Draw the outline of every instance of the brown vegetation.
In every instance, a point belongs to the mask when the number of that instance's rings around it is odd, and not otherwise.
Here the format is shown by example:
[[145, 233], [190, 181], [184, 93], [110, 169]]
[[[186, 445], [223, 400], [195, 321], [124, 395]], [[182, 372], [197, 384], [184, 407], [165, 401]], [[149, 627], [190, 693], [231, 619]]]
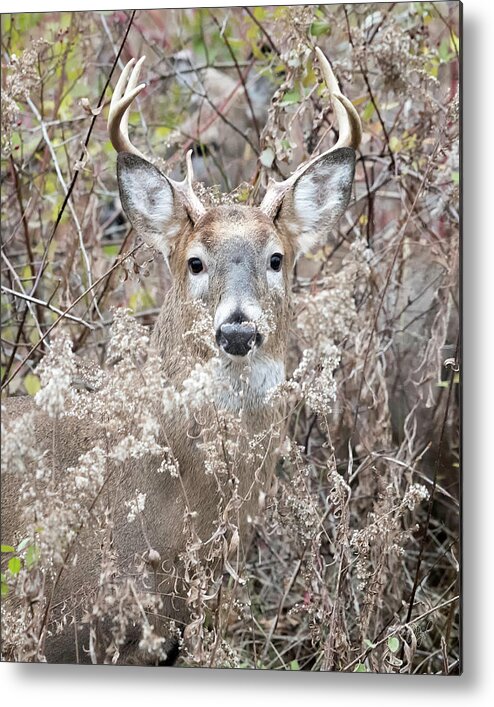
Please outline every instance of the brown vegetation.
[[[294, 314], [287, 381], [271, 392], [285, 404], [287, 430], [274, 421], [269, 432], [278, 443], [280, 456], [273, 488], [265, 489], [264, 512], [252, 519], [253, 535], [247, 548], [236, 533], [234, 493], [218, 519], [218, 531], [205, 556], [192, 514], [184, 514], [185, 578], [192, 619], [181, 636], [180, 664], [261, 668], [453, 674], [460, 671], [459, 622], [458, 256], [458, 132], [459, 10], [456, 2], [203, 10], [183, 10], [3, 16], [2, 175], [2, 395], [30, 394], [54, 420], [54, 432], [68, 411], [83, 418], [103, 413], [108, 435], [116, 428], [123, 435], [111, 452], [117, 461], [152, 453], [157, 434], [149, 410], [163, 388], [150, 376], [139, 397], [129, 395], [130, 381], [153, 363], [147, 336], [170, 280], [162, 259], [132, 237], [119, 205], [113, 154], [104, 126], [111, 85], [129, 57], [146, 54], [147, 88], [131, 118], [132, 140], [166, 172], [179, 177], [185, 151], [192, 147], [202, 198], [210, 203], [258, 202], [270, 176], [287, 176], [305, 157], [334, 143], [332, 114], [322, 89], [313, 90], [317, 68], [312, 49], [317, 43], [330, 58], [343, 90], [360, 112], [364, 133], [357, 159], [354, 199], [328, 243], [297, 264], [293, 286]], [[153, 615], [160, 614], [159, 596], [139, 593], [133, 583], [114, 583], [109, 511], [98, 492], [108, 459], [99, 449], [89, 450], [68, 473], [63, 493], [52, 494], [50, 466], [33, 446], [29, 417], [5, 427], [2, 472], [21, 479], [20, 502], [29, 517], [22, 537], [2, 537], [2, 593], [16, 600], [2, 603], [3, 656], [10, 660], [44, 660], [45, 633], [75, 622], [75, 614], [62, 606], [52, 613], [43, 578], [72, 572], [79, 536], [102, 547], [98, 597], [81, 597], [76, 621], [90, 628], [89, 657], [115, 662], [128, 626], [136, 625], [142, 650], [158, 660], [165, 647], [153, 630]], [[205, 473], [217, 477], [219, 488], [231, 480], [238, 447], [247, 443], [255, 465], [261, 440], [248, 440], [234, 416], [207, 421]], [[207, 371], [195, 371], [185, 389], [176, 392], [192, 410], [208, 392]], [[147, 501], [137, 492], [125, 505], [128, 523], [137, 523]], [[173, 456], [161, 450], [163, 474], [179, 475]], [[211, 566], [223, 566], [224, 581], [210, 586]], [[101, 621], [111, 626], [109, 642], [98, 644]], [[207, 325], [188, 335], [208, 336]], [[136, 424], [121, 432], [123, 418]]]

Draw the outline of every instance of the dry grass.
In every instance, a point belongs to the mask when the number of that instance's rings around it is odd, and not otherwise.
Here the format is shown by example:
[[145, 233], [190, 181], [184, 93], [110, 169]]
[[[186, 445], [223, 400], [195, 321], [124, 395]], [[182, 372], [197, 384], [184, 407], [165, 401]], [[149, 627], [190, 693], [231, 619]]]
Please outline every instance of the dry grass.
[[[157, 431], [146, 412], [159, 383], [136, 399], [115, 401], [115, 394], [149, 355], [147, 336], [169, 282], [165, 266], [148, 248], [134, 243], [119, 206], [113, 154], [104, 129], [109, 83], [114, 84], [119, 61], [146, 52], [149, 87], [132, 117], [134, 142], [170, 171], [179, 170], [184, 150], [192, 144], [203, 197], [214, 203], [223, 198], [215, 185], [237, 190], [228, 200], [256, 200], [270, 175], [287, 174], [303, 157], [332, 143], [332, 119], [320, 91], [308, 92], [315, 79], [310, 48], [316, 41], [330, 57], [345, 92], [357, 107], [365, 127], [351, 206], [328, 245], [296, 266], [289, 380], [272, 395], [286, 406], [286, 424], [266, 430], [281, 447], [274, 488], [269, 490], [248, 547], [235, 550], [235, 495], [231, 495], [208, 557], [199, 551], [193, 516], [183, 518], [189, 546], [184, 562], [192, 619], [184, 634], [179, 664], [289, 669], [456, 674], [460, 669], [459, 616], [458, 256], [458, 7], [454, 2], [284, 8], [96, 13], [2, 17], [2, 43], [5, 66], [2, 108], [2, 379], [4, 394], [38, 393], [38, 401], [50, 414], [99, 414], [88, 389], [96, 395], [108, 426], [131, 415], [138, 426], [122, 434], [119, 463], [135, 453], [152, 453]], [[4, 434], [6, 472], [20, 474], [26, 506], [34, 488], [47, 532], [41, 538], [33, 526], [23, 547], [3, 554], [10, 563], [4, 581], [20, 598], [15, 610], [3, 616], [4, 656], [16, 660], [43, 659], [45, 622], [41, 571], [67, 571], [74, 528], [86, 527], [99, 497], [108, 451], [83, 458], [62, 503], [51, 495], [49, 473], [38, 459], [34, 480], [26, 469], [30, 455], [37, 459], [25, 424]], [[117, 656], [127, 622], [140, 622], [142, 650], [158, 657], [164, 646], [146, 617], [159, 610], [157, 597], [142, 597], [133, 585], [112, 585], [110, 551], [102, 558], [103, 591], [84, 611], [92, 631], [91, 658]], [[216, 475], [222, 489], [243, 436], [238, 420], [220, 416], [206, 437], [224, 440], [221, 449], [205, 442], [206, 470]], [[195, 62], [228, 76], [216, 83], [214, 74], [199, 74], [175, 54], [193, 46]], [[111, 641], [98, 647], [96, 625], [104, 614], [112, 623]], [[210, 591], [209, 568], [221, 563], [225, 579]], [[111, 306], [129, 306], [138, 324], [113, 316]], [[105, 548], [105, 513], [92, 531]], [[140, 500], [129, 499], [129, 516], [138, 523]], [[177, 473], [172, 454], [165, 454], [164, 473]], [[234, 86], [238, 97], [233, 107], [225, 87]], [[133, 325], [132, 347], [121, 343]], [[243, 85], [253, 86], [246, 102]], [[256, 439], [250, 447], [256, 464]]]

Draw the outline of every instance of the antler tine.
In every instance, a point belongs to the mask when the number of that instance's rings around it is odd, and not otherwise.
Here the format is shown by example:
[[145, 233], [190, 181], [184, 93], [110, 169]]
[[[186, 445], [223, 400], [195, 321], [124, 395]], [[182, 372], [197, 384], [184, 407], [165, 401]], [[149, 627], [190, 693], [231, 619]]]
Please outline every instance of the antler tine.
[[[142, 56], [135, 65], [127, 84], [124, 95], [128, 96], [130, 101], [129, 108], [124, 113], [121, 120], [121, 129], [123, 134], [128, 138], [128, 123], [130, 111], [130, 106], [134, 99], [146, 85], [143, 83], [138, 86], [138, 81], [141, 69], [146, 57]], [[134, 90], [136, 91], [134, 96]]]
[[111, 100], [108, 118], [108, 128], [109, 136], [113, 146], [117, 152], [127, 151], [144, 158], [144, 156], [130, 141], [128, 134], [128, 122], [130, 106], [138, 94], [145, 88], [146, 84], [144, 83], [137, 85], [142, 65], [145, 59], [143, 55], [134, 66], [135, 59], [131, 59], [124, 68], [117, 83]]
[[315, 48], [316, 53], [325, 82], [329, 90], [337, 120], [339, 135], [337, 143], [331, 149], [331, 151], [341, 147], [351, 147], [356, 150], [359, 145], [361, 140], [362, 130], [360, 118], [355, 108], [348, 98], [341, 93], [339, 85], [328, 60], [319, 47]]
[[192, 162], [192, 148], [186, 153], [186, 175], [184, 179], [179, 182], [168, 177], [169, 182], [171, 182], [175, 189], [180, 194], [186, 205], [188, 211], [194, 221], [197, 221], [206, 211], [204, 206], [194, 191], [192, 183], [194, 178]]
[[322, 154], [312, 158], [298, 167], [292, 175], [282, 182], [271, 181], [260, 206], [261, 210], [273, 218], [276, 214], [283, 197], [301, 176], [314, 164], [335, 150], [342, 147], [350, 147], [356, 150], [360, 143], [362, 131], [360, 119], [356, 110], [348, 98], [341, 93], [337, 80], [325, 55], [317, 46], [316, 53], [325, 82], [329, 90], [338, 123], [339, 135], [336, 144]]

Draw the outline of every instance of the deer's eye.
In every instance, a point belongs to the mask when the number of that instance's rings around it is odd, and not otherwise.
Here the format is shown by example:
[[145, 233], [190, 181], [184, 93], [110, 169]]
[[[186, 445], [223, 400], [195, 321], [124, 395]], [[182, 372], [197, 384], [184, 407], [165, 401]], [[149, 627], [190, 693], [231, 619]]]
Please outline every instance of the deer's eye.
[[274, 253], [271, 257], [270, 261], [270, 265], [271, 269], [277, 272], [281, 270], [283, 255], [279, 253]]
[[188, 262], [189, 270], [194, 274], [199, 274], [203, 269], [203, 265], [202, 261], [198, 258], [197, 257], [193, 257], [188, 260]]

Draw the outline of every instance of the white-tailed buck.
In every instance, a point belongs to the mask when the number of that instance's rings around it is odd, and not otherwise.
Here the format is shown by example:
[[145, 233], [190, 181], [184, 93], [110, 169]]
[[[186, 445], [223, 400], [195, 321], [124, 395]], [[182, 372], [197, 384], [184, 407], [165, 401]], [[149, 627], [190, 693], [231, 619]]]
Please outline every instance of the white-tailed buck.
[[[187, 177], [179, 183], [167, 177], [141, 155], [129, 140], [127, 123], [130, 106], [144, 85], [137, 85], [143, 59], [126, 65], [113, 94], [108, 121], [109, 136], [118, 154], [118, 181], [122, 205], [137, 235], [164, 255], [173, 276], [173, 285], [164, 300], [150, 342], [158, 353], [163, 377], [179, 391], [194, 368], [213, 357], [217, 360], [214, 391], [201, 413], [189, 419], [178, 412], [170, 413], [157, 400], [156, 411], [160, 426], [160, 440], [172, 454], [178, 473], [156, 473], [160, 463], [153, 454], [129, 460], [115, 472], [110, 461], [107, 475], [102, 481], [98, 504], [89, 506], [86, 525], [77, 530], [69, 558], [45, 587], [44, 653], [49, 661], [75, 662], [92, 661], [147, 662], [139, 630], [131, 631], [117, 653], [110, 657], [101, 650], [82, 618], [80, 606], [89, 607], [100, 589], [101, 545], [88, 535], [88, 526], [95, 522], [95, 508], [111, 515], [111, 549], [118, 568], [117, 581], [130, 577], [139, 582], [136, 559], [151, 565], [152, 588], [164, 602], [152, 621], [156, 635], [163, 636], [170, 617], [180, 626], [191, 625], [190, 606], [194, 599], [190, 576], [183, 578], [184, 552], [191, 549], [184, 534], [184, 517], [193, 518], [196, 543], [206, 549], [218, 530], [218, 512], [226, 514], [227, 497], [221, 496], [216, 475], [205, 470], [206, 437], [201, 432], [201, 424], [225, 412], [236, 415], [246, 436], [236, 453], [231, 477], [232, 497], [238, 502], [229, 517], [234, 529], [230, 550], [238, 554], [247, 540], [249, 520], [257, 515], [260, 492], [266, 489], [275, 463], [277, 442], [264, 433], [279, 413], [267, 399], [269, 391], [284, 380], [290, 313], [291, 272], [299, 255], [324, 242], [349, 203], [354, 173], [355, 155], [361, 136], [360, 120], [350, 101], [341, 92], [326, 57], [316, 48], [317, 57], [338, 119], [339, 139], [333, 148], [300, 166], [286, 181], [271, 183], [259, 207], [232, 205], [205, 208], [194, 191], [190, 154], [187, 158]], [[55, 439], [53, 420], [37, 409], [33, 434], [54, 468], [54, 492], [63, 487], [64, 475], [77, 466], [78, 458], [97, 444], [105, 446], [104, 431], [94, 422], [72, 416], [60, 418]], [[18, 499], [19, 478], [10, 472], [2, 480], [2, 541], [10, 544], [23, 536], [21, 525], [27, 522], [30, 502]], [[197, 301], [214, 323], [213, 346], [206, 346], [192, 336]], [[139, 522], [129, 523], [127, 502], [137, 490], [147, 498]], [[9, 421], [33, 407], [27, 398], [7, 399]], [[168, 642], [166, 651], [153, 662], [171, 662], [173, 655]], [[256, 439], [258, 464], [249, 453], [249, 440]], [[51, 611], [64, 617], [56, 627]], [[147, 383], [136, 376], [136, 390]], [[104, 615], [98, 625], [105, 632]], [[169, 567], [176, 569], [171, 580]]]

